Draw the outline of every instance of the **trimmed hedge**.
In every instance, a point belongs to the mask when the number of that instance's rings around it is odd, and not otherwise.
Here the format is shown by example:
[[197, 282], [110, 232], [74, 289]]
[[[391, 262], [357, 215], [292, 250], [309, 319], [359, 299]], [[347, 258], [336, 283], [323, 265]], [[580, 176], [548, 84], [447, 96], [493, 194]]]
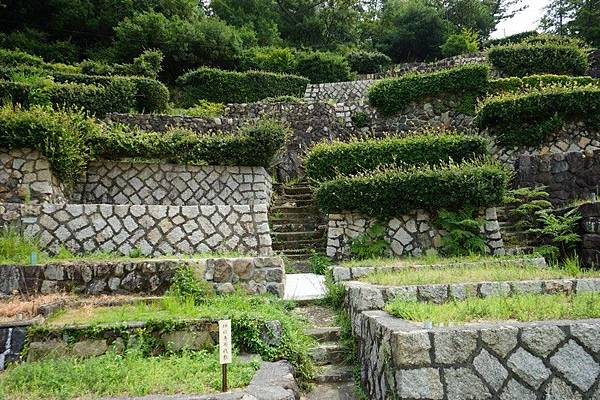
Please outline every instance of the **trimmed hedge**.
[[40, 57], [28, 54], [19, 50], [12, 50], [4, 49], [0, 48], [0, 66], [17, 67], [23, 65], [31, 66], [36, 67], [41, 67], [46, 64], [42, 58]]
[[414, 210], [421, 209], [434, 211], [441, 209], [462, 209], [466, 207], [488, 207], [501, 204], [510, 180], [511, 173], [505, 167], [495, 163], [471, 162], [467, 163], [446, 165], [441, 167], [422, 166], [405, 169], [393, 169], [363, 176], [349, 177], [340, 177], [321, 184], [316, 191], [316, 204], [326, 214], [339, 213], [347, 211], [357, 212], [366, 216], [375, 217], [383, 220], [402, 215]]
[[87, 75], [114, 76], [139, 76], [152, 79], [156, 79], [159, 73], [162, 69], [163, 54], [158, 50], [146, 50], [138, 57], [134, 58], [133, 63], [129, 64], [109, 64], [104, 62], [87, 60], [80, 63], [80, 68], [82, 73]]
[[191, 107], [200, 99], [221, 103], [244, 103], [255, 102], [269, 97], [288, 96], [302, 97], [309, 80], [300, 76], [254, 71], [244, 72], [226, 71], [218, 69], [204, 67], [184, 74], [177, 79], [177, 84], [183, 91], [185, 106]]
[[490, 133], [496, 136], [500, 143], [509, 146], [521, 146], [538, 145], [546, 140], [549, 134], [556, 131], [567, 121], [571, 120], [588, 122], [593, 125], [600, 124], [600, 87], [591, 85], [579, 87], [552, 87], [527, 93], [515, 94], [506, 94], [486, 99], [478, 110], [477, 123], [481, 129], [488, 129]]
[[380, 81], [371, 87], [368, 94], [370, 104], [377, 108], [383, 115], [392, 115], [405, 109], [410, 103], [441, 94], [452, 94], [461, 95], [471, 93], [479, 93], [487, 87], [489, 72], [489, 67], [482, 64], [471, 64], [436, 72], [421, 74], [408, 74], [398, 78], [386, 79]]
[[571, 46], [551, 44], [530, 44], [525, 43], [511, 45], [494, 47], [490, 48], [486, 54], [492, 66], [506, 76], [522, 76], [536, 74], [583, 75], [587, 70], [589, 65], [587, 55], [585, 51], [575, 46]]
[[525, 90], [538, 89], [542, 89], [549, 86], [556, 86], [573, 87], [591, 85], [600, 85], [600, 80], [587, 76], [581, 76], [575, 77], [560, 75], [544, 74], [546, 75], [533, 75], [521, 77], [515, 77], [495, 79], [489, 81], [488, 94], [507, 92], [521, 92]]
[[347, 81], [352, 80], [354, 76], [351, 71], [349, 63], [344, 56], [334, 53], [314, 51], [315, 52], [299, 52], [297, 59], [297, 68], [296, 73], [309, 79], [311, 83], [323, 83]]
[[186, 164], [205, 165], [256, 166], [270, 167], [284, 144], [289, 134], [289, 130], [276, 121], [264, 120], [243, 128], [235, 134], [224, 134], [200, 135], [192, 131], [183, 129], [173, 129], [165, 133], [153, 132], [132, 131], [121, 126], [112, 127], [91, 138], [88, 142], [96, 156], [108, 158], [136, 157], [164, 159], [176, 163]]
[[35, 106], [27, 110], [6, 105], [0, 108], [0, 147], [9, 149], [22, 148], [35, 148], [48, 158], [54, 172], [65, 184], [73, 184], [84, 172], [91, 155], [89, 150], [85, 143], [86, 138], [97, 135], [100, 130], [100, 126], [96, 122], [80, 113], [55, 110]]
[[364, 172], [373, 171], [383, 166], [422, 165], [434, 165], [454, 161], [459, 162], [484, 156], [488, 154], [486, 139], [475, 136], [465, 136], [458, 134], [440, 134], [433, 131], [428, 133], [406, 137], [394, 137], [379, 139], [358, 140], [349, 143], [339, 142], [318, 144], [311, 149], [304, 161], [307, 176], [313, 180], [320, 182], [335, 178], [340, 175], [349, 176]]
[[360, 74], [373, 74], [382, 72], [390, 66], [392, 62], [391, 58], [381, 52], [373, 51], [356, 50], [348, 53], [346, 57], [351, 68], [351, 70]]

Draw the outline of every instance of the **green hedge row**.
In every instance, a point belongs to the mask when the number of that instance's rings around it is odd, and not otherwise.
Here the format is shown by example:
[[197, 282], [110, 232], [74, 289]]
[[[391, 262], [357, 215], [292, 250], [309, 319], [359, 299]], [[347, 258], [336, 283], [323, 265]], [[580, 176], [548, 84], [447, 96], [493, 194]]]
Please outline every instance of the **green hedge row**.
[[96, 122], [80, 113], [46, 109], [41, 107], [35, 106], [28, 110], [13, 107], [5, 104], [0, 110], [0, 147], [9, 149], [24, 148], [35, 148], [47, 157], [55, 174], [66, 184], [73, 184], [84, 171], [91, 155], [88, 147], [85, 142], [86, 138], [96, 136], [100, 131], [100, 127]]
[[104, 62], [87, 60], [80, 63], [79, 66], [83, 74], [89, 75], [112, 76], [137, 76], [156, 79], [159, 73], [162, 69], [163, 54], [158, 50], [146, 50], [138, 57], [134, 58], [132, 64], [109, 64]]
[[550, 134], [558, 129], [567, 121], [580, 121], [587, 122], [595, 126], [600, 126], [600, 87], [590, 85], [579, 87], [552, 87], [541, 90], [535, 90], [528, 93], [510, 94], [505, 94], [489, 98], [485, 100], [478, 111], [477, 122], [481, 129], [488, 129], [490, 133], [496, 136], [500, 143], [509, 146], [518, 146], [537, 145], [544, 142]]
[[489, 72], [489, 66], [478, 64], [472, 64], [435, 72], [422, 74], [408, 74], [398, 78], [386, 79], [380, 81], [371, 87], [368, 94], [370, 104], [377, 108], [383, 115], [392, 115], [400, 112], [412, 102], [443, 94], [450, 94], [461, 95], [471, 93], [479, 93], [487, 87]]
[[226, 71], [218, 69], [204, 67], [187, 73], [177, 79], [177, 85], [182, 89], [185, 106], [193, 106], [197, 101], [202, 99], [219, 103], [242, 103], [255, 102], [268, 97], [289, 96], [303, 97], [305, 89], [310, 80], [300, 76], [254, 71], [244, 72]]
[[365, 172], [374, 171], [381, 167], [388, 166], [419, 165], [433, 165], [445, 163], [452, 161], [460, 162], [471, 159], [482, 157], [488, 154], [487, 143], [483, 138], [475, 136], [466, 136], [455, 133], [449, 134], [443, 134], [433, 131], [422, 134], [406, 137], [392, 137], [381, 139], [358, 140], [349, 143], [339, 142], [318, 144], [311, 149], [304, 161], [307, 176], [316, 182], [321, 182], [332, 179], [340, 175], [349, 176]]
[[487, 207], [501, 204], [510, 179], [510, 173], [505, 167], [494, 163], [470, 162], [459, 164], [453, 164], [440, 167], [423, 166], [406, 169], [392, 169], [363, 176], [349, 177], [341, 177], [325, 182], [318, 187], [315, 194], [318, 207], [327, 214], [349, 211], [357, 212], [364, 215], [384, 219], [399, 216], [418, 209], [432, 210], [447, 209], [461, 209], [467, 207]]
[[495, 79], [491, 80], [488, 84], [488, 94], [499, 94], [505, 92], [518, 92], [529, 91], [533, 89], [542, 89], [549, 86], [556, 86], [573, 87], [591, 85], [600, 85], [600, 79], [596, 79], [589, 76], [580, 76], [574, 77], [562, 75], [543, 74], [545, 75], [532, 75], [521, 77], [515, 77]]
[[522, 76], [536, 74], [584, 75], [589, 67], [588, 58], [586, 52], [576, 46], [563, 45], [557, 44], [535, 44], [523, 43], [504, 46], [493, 47], [488, 50], [487, 55], [489, 61], [495, 69], [506, 76]]
[[348, 53], [346, 57], [350, 66], [351, 70], [361, 74], [370, 74], [384, 72], [392, 63], [391, 58], [381, 52], [373, 51], [355, 50]]

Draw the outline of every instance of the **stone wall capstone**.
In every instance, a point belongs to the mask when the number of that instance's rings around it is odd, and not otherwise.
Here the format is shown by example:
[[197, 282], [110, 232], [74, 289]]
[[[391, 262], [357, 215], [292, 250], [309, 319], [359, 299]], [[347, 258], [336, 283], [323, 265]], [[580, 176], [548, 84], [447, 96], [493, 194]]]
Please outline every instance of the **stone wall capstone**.
[[210, 205], [188, 206], [148, 205], [68, 204], [48, 204], [36, 205], [5, 203], [0, 205], [0, 226], [14, 226], [26, 236], [39, 238], [40, 246], [54, 254], [63, 245], [75, 253], [102, 251], [130, 254], [134, 249], [138, 249], [146, 256], [236, 251], [248, 254], [270, 255], [272, 251], [266, 204], [248, 205]]
[[272, 179], [263, 167], [205, 166], [196, 166], [161, 163], [145, 163], [122, 161], [100, 160], [89, 164], [85, 175], [76, 187], [71, 199], [75, 203], [98, 204], [201, 205], [269, 204], [272, 192]]
[[[386, 234], [385, 239], [390, 245], [389, 253], [393, 256], [411, 255], [416, 256], [424, 254], [428, 249], [439, 249], [442, 245], [443, 231], [432, 226], [431, 215], [427, 212], [420, 210], [392, 219], [385, 226]], [[334, 259], [342, 259], [350, 256], [350, 245], [352, 240], [364, 233], [375, 224], [375, 219], [366, 217], [356, 213], [332, 214], [328, 215], [327, 248], [327, 255]], [[482, 230], [490, 254], [502, 256], [505, 252], [495, 208], [490, 208], [484, 211], [485, 221]]]
[[54, 202], [59, 203], [65, 201], [65, 187], [53, 173], [47, 158], [41, 155], [38, 151], [26, 149], [10, 149], [0, 148], [0, 202], [12, 202], [19, 203], [26, 202], [33, 203]]

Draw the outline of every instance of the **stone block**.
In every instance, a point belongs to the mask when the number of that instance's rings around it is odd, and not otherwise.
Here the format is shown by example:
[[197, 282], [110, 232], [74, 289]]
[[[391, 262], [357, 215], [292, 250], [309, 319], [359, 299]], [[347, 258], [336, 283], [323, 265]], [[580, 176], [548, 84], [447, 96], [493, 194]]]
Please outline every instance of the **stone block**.
[[524, 345], [530, 349], [535, 354], [545, 357], [551, 353], [566, 337], [565, 333], [557, 326], [549, 325], [540, 325], [542, 326], [527, 327], [522, 329], [521, 339]]
[[492, 396], [488, 389], [478, 376], [469, 368], [451, 368], [443, 370], [447, 389], [447, 399], [467, 399], [471, 400], [490, 399]]
[[67, 346], [64, 342], [56, 340], [48, 340], [50, 341], [38, 342], [30, 342], [27, 354], [27, 361], [30, 362], [38, 361], [47, 358], [59, 358], [64, 357], [69, 354], [68, 351]]
[[531, 390], [527, 388], [520, 383], [514, 379], [511, 380], [506, 387], [502, 392], [499, 398], [501, 400], [536, 400], [537, 398], [536, 394]]
[[492, 355], [484, 349], [482, 349], [479, 355], [474, 358], [473, 365], [475, 369], [494, 390], [497, 391], [501, 388], [509, 373], [496, 357]]
[[562, 373], [569, 382], [575, 385], [584, 392], [591, 388], [600, 373], [600, 367], [593, 357], [574, 341], [570, 340], [550, 358], [550, 364], [556, 369]]
[[551, 373], [540, 358], [535, 356], [522, 348], [520, 348], [510, 356], [507, 361], [508, 367], [518, 376], [534, 388], [539, 388], [542, 384], [545, 381], [550, 377]]
[[444, 398], [444, 389], [441, 382], [439, 370], [434, 368], [421, 368], [419, 369], [400, 370], [396, 372], [396, 386], [401, 398], [440, 400]]
[[435, 331], [433, 337], [435, 353], [435, 362], [443, 364], [450, 364], [463, 363], [470, 359], [477, 346], [477, 341], [478, 335], [476, 331], [452, 329], [450, 330]]
[[173, 332], [165, 333], [160, 336], [166, 348], [176, 352], [186, 349], [189, 350], [209, 350], [213, 348], [215, 344], [209, 332], [203, 331], [196, 332], [194, 331], [175, 331]]
[[600, 325], [596, 324], [590, 324], [582, 322], [573, 324], [570, 328], [571, 334], [587, 347], [587, 349], [593, 353], [600, 353]]
[[555, 377], [546, 388], [544, 395], [545, 395], [544, 400], [582, 400], [582, 396], [578, 393], [573, 390], [569, 385], [559, 378]]
[[418, 331], [416, 332], [394, 332], [391, 336], [391, 347], [392, 357], [394, 364], [397, 368], [417, 366], [424, 366], [429, 365], [432, 361], [430, 355], [431, 344], [429, 334], [425, 331]]
[[100, 339], [96, 340], [89, 339], [80, 341], [74, 344], [71, 350], [72, 354], [77, 357], [87, 358], [99, 356], [103, 354], [108, 350], [108, 346], [105, 340]]

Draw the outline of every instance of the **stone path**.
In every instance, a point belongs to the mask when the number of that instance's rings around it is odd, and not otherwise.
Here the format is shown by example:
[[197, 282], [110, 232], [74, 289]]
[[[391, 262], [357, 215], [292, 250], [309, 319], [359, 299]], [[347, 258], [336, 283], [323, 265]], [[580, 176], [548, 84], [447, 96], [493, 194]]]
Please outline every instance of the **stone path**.
[[326, 290], [324, 283], [324, 276], [311, 273], [305, 273], [301, 274], [286, 274], [286, 281], [284, 299], [290, 300], [305, 301], [321, 299], [325, 296]]

